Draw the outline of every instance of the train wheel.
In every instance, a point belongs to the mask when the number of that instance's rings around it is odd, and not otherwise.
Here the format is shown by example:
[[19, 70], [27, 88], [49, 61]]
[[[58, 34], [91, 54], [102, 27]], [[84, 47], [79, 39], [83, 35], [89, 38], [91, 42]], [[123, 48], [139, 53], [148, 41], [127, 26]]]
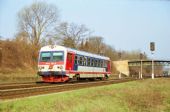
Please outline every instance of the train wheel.
[[101, 77], [100, 80], [106, 80], [106, 77]]
[[78, 73], [76, 76], [77, 81], [80, 80], [80, 75]]
[[95, 81], [97, 79], [95, 78], [89, 78], [90, 81]]
[[76, 81], [80, 80], [80, 76], [81, 75], [77, 74], [74, 76], [73, 77], [71, 80], [72, 81]]

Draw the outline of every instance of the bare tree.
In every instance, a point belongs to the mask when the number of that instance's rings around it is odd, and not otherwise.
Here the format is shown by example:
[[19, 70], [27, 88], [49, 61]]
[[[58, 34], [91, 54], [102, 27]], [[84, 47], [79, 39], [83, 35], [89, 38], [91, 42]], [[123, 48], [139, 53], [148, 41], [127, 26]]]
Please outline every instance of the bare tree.
[[62, 23], [61, 23], [59, 27], [56, 28], [56, 31], [57, 33], [55, 38], [59, 40], [59, 43], [65, 46], [74, 48], [78, 48], [79, 44], [80, 45], [82, 38], [84, 38], [90, 35], [90, 31], [83, 25], [79, 25], [72, 23], [73, 24], [69, 24], [66, 22]]
[[40, 46], [41, 40], [46, 37], [50, 35], [56, 25], [56, 24], [58, 21], [58, 11], [56, 7], [52, 5], [48, 4], [47, 4], [44, 2], [36, 2], [31, 5], [27, 7], [24, 7], [18, 14], [18, 19], [19, 19], [18, 23], [20, 30], [20, 32], [26, 32], [28, 36], [29, 40], [30, 41], [32, 45], [36, 46]]
[[[88, 39], [89, 43], [88, 41], [89, 46], [92, 46], [88, 48], [90, 49], [88, 50], [92, 50], [90, 51], [98, 54], [103, 54], [104, 51], [103, 50], [104, 45], [103, 38], [103, 37], [98, 36], [94, 36], [92, 37], [91, 37]], [[95, 44], [95, 48], [94, 46]]]
[[28, 43], [28, 33], [24, 32], [18, 32], [15, 36], [15, 41], [17, 41], [21, 42], [22, 41], [24, 43]]

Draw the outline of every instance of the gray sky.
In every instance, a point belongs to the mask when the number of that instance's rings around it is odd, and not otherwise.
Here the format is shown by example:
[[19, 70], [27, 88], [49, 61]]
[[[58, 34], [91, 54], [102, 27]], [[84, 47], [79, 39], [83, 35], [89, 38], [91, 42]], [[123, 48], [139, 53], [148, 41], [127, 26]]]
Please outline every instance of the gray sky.
[[[152, 41], [156, 43], [156, 51], [154, 57], [158, 59], [170, 59], [169, 45], [170, 39], [170, 2], [166, 0], [165, 1], [161, 0], [48, 0], [47, 3], [53, 4], [57, 6], [60, 12], [60, 20], [62, 21], [73, 22], [79, 24], [83, 24], [93, 31], [94, 31], [93, 35], [102, 36], [107, 44], [112, 45], [115, 49], [120, 50], [128, 50], [126, 51], [140, 50], [141, 52], [145, 52], [150, 57], [149, 44]], [[0, 0], [0, 36], [7, 38], [14, 37], [17, 31], [17, 12], [25, 6], [30, 5], [34, 0]], [[35, 0], [37, 1], [44, 1], [42, 0]]]

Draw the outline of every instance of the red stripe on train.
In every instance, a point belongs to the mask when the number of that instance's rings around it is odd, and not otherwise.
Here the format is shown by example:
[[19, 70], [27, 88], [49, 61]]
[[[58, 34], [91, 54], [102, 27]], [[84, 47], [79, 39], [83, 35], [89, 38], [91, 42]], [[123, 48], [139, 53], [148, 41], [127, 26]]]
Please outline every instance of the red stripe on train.
[[64, 61], [61, 61], [57, 62], [39, 62], [38, 65], [63, 65], [64, 63]]

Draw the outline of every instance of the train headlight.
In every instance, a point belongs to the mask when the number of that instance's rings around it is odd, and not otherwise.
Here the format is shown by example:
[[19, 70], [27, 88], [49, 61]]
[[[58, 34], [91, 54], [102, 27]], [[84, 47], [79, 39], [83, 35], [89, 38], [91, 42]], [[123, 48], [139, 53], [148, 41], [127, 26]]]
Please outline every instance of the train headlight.
[[60, 69], [63, 69], [63, 66], [60, 66]]
[[44, 69], [44, 66], [42, 66], [37, 68], [40, 70]]
[[58, 66], [57, 68], [62, 70], [63, 68], [63, 66]]

